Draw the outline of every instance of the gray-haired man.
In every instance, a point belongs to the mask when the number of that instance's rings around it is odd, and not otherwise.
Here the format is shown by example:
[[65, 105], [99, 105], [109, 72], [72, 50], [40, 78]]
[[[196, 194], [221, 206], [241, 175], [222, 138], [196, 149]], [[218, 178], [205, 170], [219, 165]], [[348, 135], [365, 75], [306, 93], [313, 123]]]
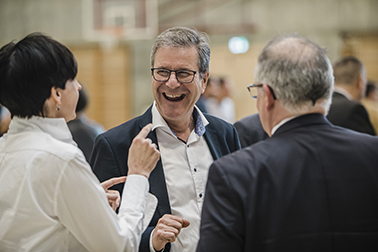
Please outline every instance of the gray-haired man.
[[313, 42], [301, 37], [287, 36], [271, 40], [260, 54], [255, 71], [256, 83], [249, 86], [252, 96], [257, 99], [257, 106], [262, 124], [264, 129], [271, 137], [214, 162], [210, 169], [203, 209], [200, 236], [197, 252], [295, 251], [378, 251], [378, 168], [378, 138], [332, 125], [325, 117], [330, 104], [333, 85], [333, 73], [332, 66], [324, 50]]

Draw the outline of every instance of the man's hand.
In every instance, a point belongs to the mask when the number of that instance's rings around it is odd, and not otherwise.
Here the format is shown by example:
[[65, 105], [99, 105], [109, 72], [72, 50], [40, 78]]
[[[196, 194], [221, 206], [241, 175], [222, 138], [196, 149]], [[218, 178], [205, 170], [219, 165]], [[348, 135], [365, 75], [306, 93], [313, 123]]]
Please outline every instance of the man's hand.
[[128, 165], [129, 169], [128, 170], [128, 175], [133, 174], [137, 174], [142, 175], [148, 178], [150, 174], [155, 167], [158, 160], [159, 160], [160, 154], [155, 144], [152, 143], [151, 139], [146, 138], [152, 127], [152, 124], [147, 124], [133, 140], [129, 150]]
[[179, 234], [182, 228], [188, 227], [190, 224], [190, 222], [180, 217], [168, 214], [166, 214], [161, 218], [160, 218], [153, 232], [152, 241], [152, 242], [154, 249], [158, 251], [163, 249], [168, 242], [174, 242]]
[[118, 207], [119, 207], [120, 201], [120, 195], [118, 191], [116, 190], [107, 190], [114, 185], [125, 182], [126, 180], [126, 176], [121, 176], [123, 177], [118, 177], [107, 180], [101, 183], [101, 184], [104, 189], [108, 199], [109, 204], [115, 212]]

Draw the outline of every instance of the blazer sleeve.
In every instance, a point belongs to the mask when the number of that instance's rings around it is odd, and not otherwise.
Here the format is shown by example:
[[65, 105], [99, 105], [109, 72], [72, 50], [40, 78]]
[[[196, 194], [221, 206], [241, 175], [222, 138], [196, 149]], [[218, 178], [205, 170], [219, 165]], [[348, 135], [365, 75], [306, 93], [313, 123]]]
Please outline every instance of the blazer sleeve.
[[240, 216], [242, 206], [229, 181], [226, 174], [221, 168], [219, 164], [220, 162], [214, 162], [210, 168], [202, 212], [200, 232], [200, 238], [196, 252], [206, 252], [210, 251], [225, 252], [233, 251], [234, 252], [243, 251], [243, 242], [244, 244], [243, 233], [244, 225]]
[[[106, 137], [102, 133], [96, 138], [95, 142], [90, 161], [90, 164], [95, 175], [96, 175], [100, 182], [107, 180], [114, 177], [118, 177], [127, 174], [121, 174], [120, 170], [116, 162], [115, 154], [112, 149], [110, 144]], [[122, 193], [124, 183], [120, 183], [110, 188], [113, 190], [118, 190], [122, 196]]]

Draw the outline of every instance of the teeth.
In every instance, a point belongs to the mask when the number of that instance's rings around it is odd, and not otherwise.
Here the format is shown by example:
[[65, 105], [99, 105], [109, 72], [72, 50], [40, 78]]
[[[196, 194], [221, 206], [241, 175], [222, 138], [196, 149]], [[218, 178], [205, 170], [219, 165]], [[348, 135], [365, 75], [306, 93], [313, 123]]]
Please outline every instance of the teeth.
[[177, 98], [181, 96], [182, 95], [172, 95], [166, 94], [167, 97], [172, 98]]

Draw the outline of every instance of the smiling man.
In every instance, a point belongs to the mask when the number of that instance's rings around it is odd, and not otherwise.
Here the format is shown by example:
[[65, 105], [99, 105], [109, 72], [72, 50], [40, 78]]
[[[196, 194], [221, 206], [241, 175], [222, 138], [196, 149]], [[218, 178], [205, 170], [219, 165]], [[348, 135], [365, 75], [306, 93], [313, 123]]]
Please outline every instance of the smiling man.
[[[199, 236], [200, 216], [209, 166], [217, 159], [241, 148], [237, 133], [231, 124], [212, 116], [202, 114], [195, 104], [205, 89], [209, 74], [210, 50], [206, 34], [184, 27], [178, 27], [166, 30], [156, 38], [152, 49], [151, 56], [152, 88], [155, 101], [152, 105], [144, 114], [106, 132], [97, 137], [91, 159], [91, 163], [94, 172], [101, 182], [114, 176], [127, 175], [128, 150], [133, 139], [144, 125], [153, 122], [153, 128], [148, 137], [159, 147], [161, 158], [149, 179], [150, 185], [150, 192], [158, 198], [158, 205], [153, 218], [143, 235], [139, 251], [177, 251], [190, 252], [195, 251]], [[122, 192], [123, 184], [113, 187]]]

